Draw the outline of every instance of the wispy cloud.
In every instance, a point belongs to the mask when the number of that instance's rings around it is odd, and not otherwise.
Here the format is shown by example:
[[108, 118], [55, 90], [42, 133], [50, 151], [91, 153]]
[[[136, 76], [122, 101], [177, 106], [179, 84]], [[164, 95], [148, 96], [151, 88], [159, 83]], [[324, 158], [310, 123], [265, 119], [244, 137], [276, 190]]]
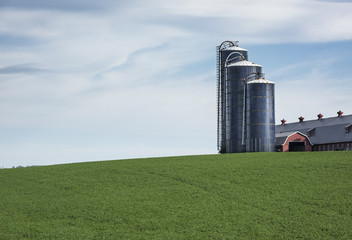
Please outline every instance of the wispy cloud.
[[14, 65], [10, 66], [0, 67], [0, 74], [27, 74], [40, 73], [47, 72], [50, 70], [37, 68], [33, 67], [30, 67], [34, 64], [21, 64], [17, 65]]
[[337, 111], [341, 109], [350, 113], [351, 109], [347, 103], [351, 101], [350, 91], [352, 91], [352, 87], [349, 83], [350, 79], [349, 77], [333, 76], [328, 64], [326, 64], [323, 59], [319, 62], [315, 62], [316, 65], [310, 65], [311, 69], [296, 76], [289, 72], [282, 79], [288, 78], [284, 81], [277, 81], [276, 84], [276, 121], [278, 124], [283, 117], [289, 122], [293, 122], [297, 121], [298, 117], [303, 116], [307, 119], [315, 119], [318, 114], [321, 113], [326, 117], [333, 117]]

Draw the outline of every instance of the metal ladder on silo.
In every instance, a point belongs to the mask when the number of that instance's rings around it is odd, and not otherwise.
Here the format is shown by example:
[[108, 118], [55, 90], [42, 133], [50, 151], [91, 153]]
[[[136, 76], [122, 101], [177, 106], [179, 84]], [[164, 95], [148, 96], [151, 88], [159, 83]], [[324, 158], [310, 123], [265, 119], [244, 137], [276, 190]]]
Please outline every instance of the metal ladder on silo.
[[221, 112], [222, 108], [222, 97], [223, 97], [221, 93], [221, 67], [220, 50], [220, 46], [216, 46], [216, 66], [217, 86], [217, 150], [220, 150], [220, 142], [222, 137], [221, 135], [222, 121], [222, 116]]

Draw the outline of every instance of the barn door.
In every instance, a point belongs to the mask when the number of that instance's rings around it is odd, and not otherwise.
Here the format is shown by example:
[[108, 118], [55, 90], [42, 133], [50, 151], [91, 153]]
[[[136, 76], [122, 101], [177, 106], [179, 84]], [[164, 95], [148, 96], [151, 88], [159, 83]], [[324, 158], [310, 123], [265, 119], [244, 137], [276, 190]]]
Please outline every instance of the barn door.
[[292, 151], [305, 151], [305, 142], [289, 142], [289, 149], [290, 153]]

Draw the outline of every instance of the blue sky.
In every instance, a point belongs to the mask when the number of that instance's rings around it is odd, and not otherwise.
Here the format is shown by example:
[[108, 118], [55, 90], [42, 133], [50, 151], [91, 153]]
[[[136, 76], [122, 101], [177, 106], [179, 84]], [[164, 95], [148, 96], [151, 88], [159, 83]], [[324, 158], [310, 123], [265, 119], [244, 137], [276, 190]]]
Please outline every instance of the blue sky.
[[39, 0], [0, 0], [0, 167], [58, 164], [62, 163], [143, 157], [216, 153], [216, 104], [215, 47], [225, 40], [240, 40], [239, 46], [249, 50], [249, 59], [263, 66], [266, 78], [276, 83], [276, 123], [284, 118], [291, 123], [301, 115], [308, 119], [315, 119], [320, 112], [326, 117], [333, 117], [340, 108], [346, 114], [352, 114], [351, 104], [352, 80], [349, 72], [352, 66], [352, 1], [285, 0], [211, 1], [187, 0], [175, 1], [155, 0], [111, 1], [63, 0], [59, 1]]

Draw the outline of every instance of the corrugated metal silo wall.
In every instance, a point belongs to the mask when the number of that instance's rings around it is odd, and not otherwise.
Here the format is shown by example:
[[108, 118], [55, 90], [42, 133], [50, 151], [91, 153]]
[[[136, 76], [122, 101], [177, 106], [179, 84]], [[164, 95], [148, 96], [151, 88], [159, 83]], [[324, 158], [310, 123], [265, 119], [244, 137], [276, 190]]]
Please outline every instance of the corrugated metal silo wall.
[[247, 61], [248, 59], [248, 51], [235, 50], [223, 49], [220, 53], [220, 62], [221, 66], [220, 75], [221, 80], [220, 81], [220, 99], [217, 100], [221, 103], [220, 109], [221, 113], [220, 114], [220, 130], [219, 128], [220, 134], [220, 152], [228, 152], [226, 149], [226, 100], [225, 79], [225, 62], [227, 58], [230, 54], [234, 52], [238, 52], [242, 54], [245, 58]]
[[275, 152], [275, 132], [274, 91], [275, 83], [247, 83], [246, 110], [247, 119], [246, 128], [246, 152]]
[[247, 66], [232, 66], [230, 65], [227, 69], [226, 96], [226, 153], [234, 153], [245, 152], [245, 145], [242, 144], [243, 118], [243, 86], [242, 79], [246, 78], [249, 74], [254, 73], [262, 73], [262, 67], [254, 64]]

